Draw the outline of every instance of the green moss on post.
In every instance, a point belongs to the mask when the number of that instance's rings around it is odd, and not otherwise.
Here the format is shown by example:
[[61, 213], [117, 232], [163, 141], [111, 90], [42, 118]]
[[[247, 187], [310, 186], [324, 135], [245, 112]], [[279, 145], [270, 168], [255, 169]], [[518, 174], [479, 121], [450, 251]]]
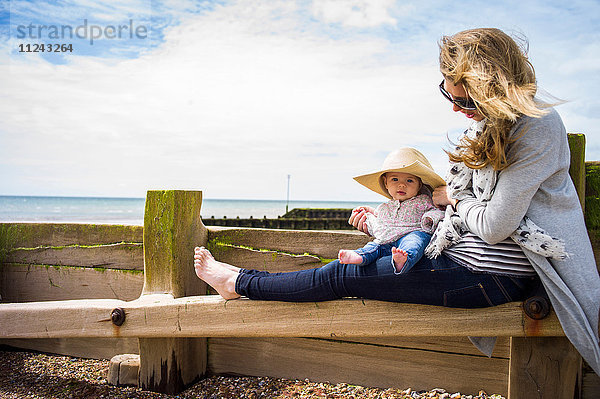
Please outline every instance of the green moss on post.
[[195, 246], [205, 246], [207, 241], [207, 231], [200, 218], [200, 211], [202, 200], [201, 192], [195, 191], [167, 190], [169, 191], [149, 191], [146, 200], [144, 222], [144, 271], [145, 275], [144, 294], [157, 293], [170, 293], [177, 297], [202, 294], [204, 284], [195, 275], [193, 267], [193, 251]]
[[[143, 295], [162, 293], [167, 293], [177, 297], [206, 294], [206, 284], [196, 277], [193, 266], [194, 246], [206, 246], [208, 234], [200, 218], [200, 211], [202, 200], [201, 192], [193, 191], [169, 190], [167, 191], [148, 191], [146, 200], [144, 220], [144, 282]], [[172, 394], [179, 392], [206, 373], [206, 360], [207, 354], [205, 338], [139, 338], [140, 358], [140, 386], [145, 389]]]
[[585, 202], [586, 200], [585, 216], [586, 224], [589, 230], [600, 230], [600, 162], [598, 161], [586, 162], [586, 173]]
[[15, 234], [13, 226], [9, 224], [0, 224], [0, 268], [3, 263], [6, 256], [10, 250], [14, 247], [15, 243]]

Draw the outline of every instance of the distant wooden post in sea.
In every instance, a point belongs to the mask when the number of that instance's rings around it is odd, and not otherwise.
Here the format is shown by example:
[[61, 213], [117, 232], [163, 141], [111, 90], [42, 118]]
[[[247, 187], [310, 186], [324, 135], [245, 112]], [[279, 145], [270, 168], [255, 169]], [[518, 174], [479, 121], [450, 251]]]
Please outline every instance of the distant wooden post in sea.
[[290, 179], [291, 175], [289, 173], [287, 176], [287, 189], [286, 206], [286, 215], [289, 211], [289, 208], [288, 210], [289, 204], [289, 195], [290, 183]]

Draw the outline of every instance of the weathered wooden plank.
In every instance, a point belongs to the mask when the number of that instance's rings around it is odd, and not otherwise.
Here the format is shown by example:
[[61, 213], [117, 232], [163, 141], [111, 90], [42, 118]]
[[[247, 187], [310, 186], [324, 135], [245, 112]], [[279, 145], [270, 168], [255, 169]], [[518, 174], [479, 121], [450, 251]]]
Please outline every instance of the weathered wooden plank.
[[411, 388], [418, 390], [442, 387], [451, 391], [459, 391], [464, 394], [477, 394], [478, 390], [483, 388], [489, 393], [497, 393], [505, 395], [507, 390], [506, 376], [509, 360], [411, 349], [353, 344], [333, 341], [297, 338], [283, 339], [250, 339], [246, 338], [226, 339], [210, 338], [209, 343], [209, 369], [214, 373], [233, 373], [258, 376], [270, 376], [283, 378], [300, 379], [308, 378], [315, 381], [341, 382], [369, 386]]
[[284, 272], [319, 267], [325, 264], [317, 257], [309, 255], [292, 255], [280, 252], [263, 250], [261, 251], [245, 248], [226, 246], [210, 246], [209, 248], [215, 259], [243, 268], [249, 268], [274, 272]]
[[135, 338], [55, 338], [53, 339], [10, 339], [0, 340], [0, 344], [6, 345], [18, 348], [78, 357], [97, 359], [109, 359], [119, 354], [128, 353], [138, 354], [138, 340]]
[[[225, 245], [209, 245], [209, 248], [215, 259], [242, 268], [249, 268], [274, 272], [286, 272], [320, 267], [326, 264], [317, 257], [309, 255], [292, 255], [275, 251], [261, 250], [255, 250], [247, 248], [237, 247]], [[210, 286], [207, 288], [209, 294], [213, 295], [218, 293]]]
[[[352, 342], [378, 346], [395, 347], [409, 349], [417, 349], [440, 352], [478, 356], [482, 356], [482, 354], [471, 342], [467, 337], [448, 337], [441, 336], [419, 337], [406, 337], [372, 337], [338, 338], [335, 339], [346, 342]], [[508, 359], [510, 355], [509, 337], [498, 337], [492, 356], [496, 358], [501, 358]]]
[[328, 259], [337, 259], [338, 250], [344, 248], [351, 249], [363, 247], [369, 240], [367, 236], [357, 231], [345, 232], [317, 231], [271, 230], [261, 229], [239, 228], [209, 227], [209, 245], [224, 244], [232, 244], [249, 247], [255, 249], [264, 249], [299, 255], [306, 253]]
[[508, 399], [543, 399], [547, 398], [564, 399], [573, 399], [578, 372], [581, 368], [581, 357], [566, 337], [537, 337], [531, 338], [511, 337], [511, 346], [508, 389]]
[[79, 245], [91, 245], [108, 244], [124, 242], [131, 242], [142, 243], [143, 231], [142, 226], [109, 225], [95, 224], [51, 223], [0, 223], [0, 229], [7, 237], [7, 242], [14, 248], [18, 247], [33, 248], [39, 246], [61, 246], [78, 244]]
[[[168, 191], [147, 191], [144, 219], [144, 287], [140, 301], [144, 302], [155, 293], [166, 293], [175, 298], [206, 293], [206, 284], [196, 277], [193, 265], [194, 247], [198, 245], [206, 245], [208, 233], [201, 220], [200, 213], [202, 201], [202, 193], [198, 191], [166, 190]], [[178, 393], [205, 374], [207, 359], [206, 338], [183, 338], [169, 334], [161, 336], [141, 335], [139, 340], [140, 356], [139, 382], [142, 388], [167, 394]], [[144, 321], [145, 329], [153, 330], [152, 320], [148, 325], [144, 309]], [[172, 309], [177, 316], [181, 309]], [[180, 323], [173, 319], [175, 329]]]
[[125, 271], [109, 269], [98, 269], [58, 266], [5, 264], [0, 279], [2, 283], [2, 301], [8, 302], [54, 301], [61, 300], [91, 298], [89, 299], [111, 298], [129, 301], [138, 298], [141, 293], [143, 284], [143, 274], [139, 272]]
[[[144, 295], [138, 300], [128, 302], [106, 299], [0, 304], [0, 338], [121, 337], [325, 337], [462, 336], [564, 336], [563, 331], [555, 314], [551, 313], [547, 318], [533, 322], [524, 315], [521, 302], [514, 302], [490, 308], [474, 309], [445, 308], [436, 306], [390, 303], [372, 300], [346, 299], [315, 303], [291, 303], [242, 299], [226, 301], [218, 296], [202, 296], [175, 298], [167, 294]], [[126, 322], [120, 328], [110, 322], [111, 311], [118, 307], [124, 308]], [[65, 322], [65, 315], [76, 323]]]
[[11, 263], [47, 265], [57, 265], [129, 270], [143, 270], [143, 247], [142, 243], [121, 243], [117, 244], [112, 244], [96, 246], [78, 246], [23, 248], [15, 249], [9, 252], [6, 256], [5, 261]]

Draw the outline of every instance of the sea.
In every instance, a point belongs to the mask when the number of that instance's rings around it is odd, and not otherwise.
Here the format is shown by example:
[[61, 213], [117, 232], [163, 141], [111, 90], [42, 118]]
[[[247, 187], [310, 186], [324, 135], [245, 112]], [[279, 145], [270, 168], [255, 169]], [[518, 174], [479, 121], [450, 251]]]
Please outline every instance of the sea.
[[[145, 198], [70, 197], [20, 196], [0, 196], [0, 222], [46, 222], [143, 225]], [[285, 214], [287, 209], [291, 210], [295, 208], [342, 208], [349, 209], [362, 205], [378, 206], [378, 203], [370, 202], [325, 201], [271, 200], [210, 199], [209, 199], [204, 198], [202, 203], [201, 218], [209, 218], [213, 216], [217, 218], [250, 218], [276, 218]]]

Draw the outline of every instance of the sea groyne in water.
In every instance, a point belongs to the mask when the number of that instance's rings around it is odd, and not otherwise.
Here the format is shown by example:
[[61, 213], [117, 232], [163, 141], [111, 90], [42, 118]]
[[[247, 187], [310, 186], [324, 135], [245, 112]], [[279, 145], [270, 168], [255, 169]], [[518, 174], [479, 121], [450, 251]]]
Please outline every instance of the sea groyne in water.
[[277, 218], [255, 218], [251, 217], [247, 218], [242, 218], [238, 217], [234, 218], [217, 218], [213, 217], [203, 219], [203, 223], [208, 226], [244, 227], [278, 229], [303, 230], [351, 230], [354, 228], [347, 223], [351, 213], [351, 209], [331, 208], [296, 208]]

